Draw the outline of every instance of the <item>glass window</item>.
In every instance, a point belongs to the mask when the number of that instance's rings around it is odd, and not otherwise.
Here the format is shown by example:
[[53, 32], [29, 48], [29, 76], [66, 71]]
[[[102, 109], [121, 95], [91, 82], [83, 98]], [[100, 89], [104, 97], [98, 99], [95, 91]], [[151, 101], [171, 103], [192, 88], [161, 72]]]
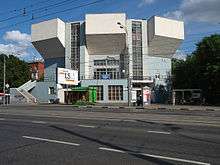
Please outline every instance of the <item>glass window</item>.
[[71, 67], [72, 69], [79, 70], [80, 66], [80, 59], [79, 61], [80, 57], [80, 24], [78, 23], [72, 23], [71, 26], [71, 60], [70, 58]]
[[106, 65], [106, 60], [94, 60], [94, 66], [99, 66]]
[[133, 78], [136, 79], [142, 79], [143, 77], [143, 69], [142, 52], [142, 23], [138, 21], [133, 21], [132, 24], [132, 41], [133, 57]]
[[98, 101], [103, 100], [103, 86], [94, 86], [96, 87], [97, 95], [97, 99]]
[[108, 96], [109, 100], [114, 101], [118, 101], [123, 100], [123, 86], [119, 85], [109, 85], [108, 88]]
[[49, 92], [47, 93], [51, 95], [55, 94], [55, 88], [53, 87], [49, 87]]
[[101, 79], [102, 75], [104, 75], [108, 74], [110, 79], [119, 79], [119, 74], [120, 76], [119, 72], [119, 68], [96, 68], [98, 69], [94, 69], [94, 79]]

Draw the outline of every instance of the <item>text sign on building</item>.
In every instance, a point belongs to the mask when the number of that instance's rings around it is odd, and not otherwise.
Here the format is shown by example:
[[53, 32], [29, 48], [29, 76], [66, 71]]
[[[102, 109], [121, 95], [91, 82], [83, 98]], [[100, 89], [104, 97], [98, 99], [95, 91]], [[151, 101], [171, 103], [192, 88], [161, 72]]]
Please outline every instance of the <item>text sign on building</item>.
[[74, 85], [78, 85], [78, 71], [64, 68], [57, 68], [57, 83], [59, 84]]
[[105, 80], [109, 80], [110, 79], [110, 75], [108, 74], [102, 74], [101, 77], [101, 79]]

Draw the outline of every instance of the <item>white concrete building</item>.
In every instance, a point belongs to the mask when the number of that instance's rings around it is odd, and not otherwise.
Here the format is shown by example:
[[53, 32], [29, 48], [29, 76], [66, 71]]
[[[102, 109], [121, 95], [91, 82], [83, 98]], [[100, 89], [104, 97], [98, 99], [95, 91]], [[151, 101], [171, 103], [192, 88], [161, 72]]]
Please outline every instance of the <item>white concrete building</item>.
[[[93, 86], [97, 87], [97, 100], [101, 103], [127, 103], [130, 96], [128, 91], [137, 91], [137, 95], [140, 95], [142, 87], [147, 86], [151, 88], [154, 92], [154, 97], [153, 101], [158, 102], [163, 102], [164, 95], [169, 92], [169, 83], [171, 71], [171, 58], [184, 39], [184, 22], [164, 18], [156, 16], [151, 17], [149, 20], [135, 19], [127, 19], [125, 13], [113, 13], [111, 14], [86, 14], [85, 21], [75, 22], [64, 22], [59, 19], [54, 19], [38, 23], [32, 25], [32, 42], [37, 51], [41, 54], [45, 61], [45, 78], [44, 82], [38, 83], [31, 93], [41, 102], [47, 102], [51, 99], [59, 98], [64, 101], [57, 86], [56, 79], [56, 68], [60, 67], [72, 69], [79, 71], [80, 85], [84, 87], [89, 86]], [[53, 88], [55, 92], [52, 94], [46, 94], [42, 96], [42, 91], [47, 91]], [[65, 86], [60, 87], [65, 91]]]

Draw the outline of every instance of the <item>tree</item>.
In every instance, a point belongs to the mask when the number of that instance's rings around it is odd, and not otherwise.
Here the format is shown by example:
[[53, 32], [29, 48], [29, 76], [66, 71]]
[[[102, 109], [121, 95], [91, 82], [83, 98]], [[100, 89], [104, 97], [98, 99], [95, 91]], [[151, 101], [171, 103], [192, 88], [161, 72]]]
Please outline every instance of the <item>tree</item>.
[[180, 60], [173, 60], [172, 64], [173, 64], [172, 72], [173, 74], [173, 87], [182, 89], [185, 88], [197, 88], [202, 89], [203, 93], [203, 95], [208, 103], [211, 104], [220, 104], [220, 35], [216, 34], [208, 37], [205, 37], [202, 41], [198, 43], [196, 49], [192, 54], [187, 57], [186, 61]]
[[8, 83], [9, 84], [11, 88], [18, 87], [25, 83], [26, 82], [30, 79], [30, 69], [29, 64], [12, 55], [7, 56], [5, 55], [1, 54], [3, 55], [0, 55], [0, 91], [3, 91], [3, 66], [4, 56], [5, 56], [6, 64], [6, 83]]

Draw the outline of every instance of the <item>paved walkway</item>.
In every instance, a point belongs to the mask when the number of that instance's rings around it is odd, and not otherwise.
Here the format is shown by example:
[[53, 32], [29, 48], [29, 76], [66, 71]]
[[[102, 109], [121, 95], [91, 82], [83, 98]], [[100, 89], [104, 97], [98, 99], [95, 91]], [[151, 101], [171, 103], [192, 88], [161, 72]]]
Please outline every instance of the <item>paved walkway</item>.
[[[51, 107], [69, 107], [92, 108], [107, 109], [118, 109], [122, 110], [124, 109], [135, 110], [139, 109], [146, 110], [191, 110], [208, 111], [220, 111], [220, 106], [201, 106], [183, 105], [178, 105], [172, 106], [174, 105], [157, 104], [153, 104], [143, 107], [145, 108], [141, 107], [133, 106], [129, 107], [124, 105], [116, 105], [104, 104], [100, 104], [92, 106], [78, 106], [70, 105], [52, 104], [38, 104], [36, 105], [30, 105], [34, 107], [34, 106]], [[8, 105], [9, 107], [12, 106], [20, 107], [25, 106], [31, 106], [29, 105]], [[0, 109], [2, 106], [1, 104]]]
[[149, 109], [162, 109], [177, 110], [204, 110], [209, 111], [220, 110], [220, 106], [200, 106], [184, 105], [174, 105], [176, 106], [170, 105], [155, 104], [151, 104], [153, 105], [150, 105], [144, 108]]

